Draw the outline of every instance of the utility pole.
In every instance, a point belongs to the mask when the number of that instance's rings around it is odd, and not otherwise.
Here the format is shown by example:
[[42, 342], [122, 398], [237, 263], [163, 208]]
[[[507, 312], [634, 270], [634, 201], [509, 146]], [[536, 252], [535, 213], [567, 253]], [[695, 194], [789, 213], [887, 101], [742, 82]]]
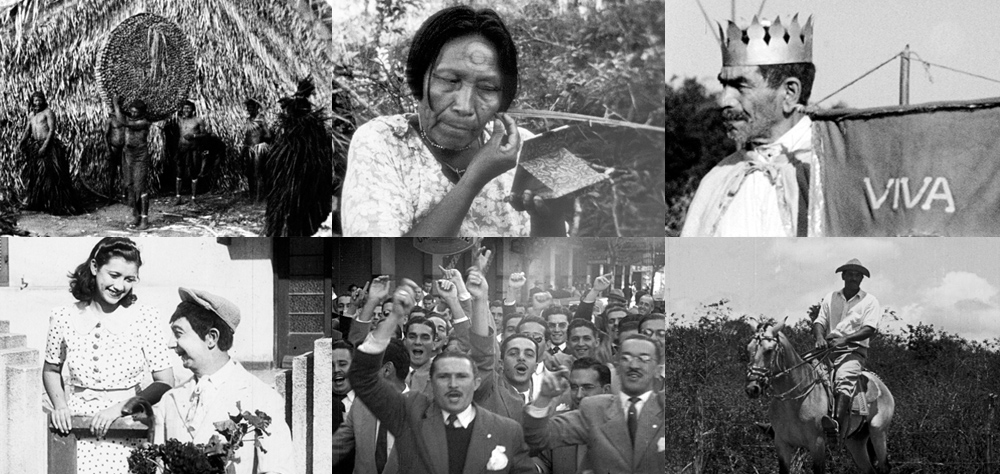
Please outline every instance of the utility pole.
[[902, 105], [909, 105], [910, 59], [910, 48], [908, 43], [901, 55], [900, 69], [899, 104]]

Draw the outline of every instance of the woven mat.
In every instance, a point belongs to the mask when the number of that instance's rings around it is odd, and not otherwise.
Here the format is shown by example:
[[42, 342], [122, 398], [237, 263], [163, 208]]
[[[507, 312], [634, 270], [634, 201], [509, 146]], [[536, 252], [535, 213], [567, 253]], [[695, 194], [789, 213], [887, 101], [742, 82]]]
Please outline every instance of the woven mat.
[[196, 73], [193, 50], [187, 38], [178, 26], [165, 18], [153, 14], [143, 13], [131, 17], [116, 26], [102, 50], [98, 60], [97, 77], [103, 101], [110, 108], [115, 97], [121, 96], [123, 107], [136, 98], [143, 100], [148, 108], [148, 121], [159, 121], [170, 117], [177, 109], [180, 101], [186, 98], [188, 91], [194, 82]]

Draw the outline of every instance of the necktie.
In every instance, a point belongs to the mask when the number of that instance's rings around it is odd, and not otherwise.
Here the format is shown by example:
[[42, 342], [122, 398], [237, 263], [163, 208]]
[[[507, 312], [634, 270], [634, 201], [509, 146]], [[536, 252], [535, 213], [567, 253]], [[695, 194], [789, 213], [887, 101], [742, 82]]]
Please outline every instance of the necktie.
[[185, 421], [188, 426], [189, 431], [194, 431], [195, 427], [198, 423], [199, 419], [201, 404], [201, 396], [204, 386], [204, 378], [196, 384], [195, 389], [192, 393], [189, 401], [190, 405], [187, 413], [185, 417]]
[[557, 354], [560, 350], [558, 347], [554, 346], [550, 349], [550, 354], [554, 355]]
[[458, 425], [458, 419], [456, 414], [453, 413], [448, 415], [447, 424], [448, 427], [456, 428], [460, 428], [462, 427]]
[[375, 455], [376, 469], [379, 474], [381, 474], [387, 462], [387, 431], [385, 423], [380, 422], [378, 430]]
[[637, 428], [637, 420], [636, 403], [641, 400], [639, 397], [629, 397], [630, 405], [628, 411], [627, 423], [631, 440], [634, 444], [635, 439], [635, 435]]

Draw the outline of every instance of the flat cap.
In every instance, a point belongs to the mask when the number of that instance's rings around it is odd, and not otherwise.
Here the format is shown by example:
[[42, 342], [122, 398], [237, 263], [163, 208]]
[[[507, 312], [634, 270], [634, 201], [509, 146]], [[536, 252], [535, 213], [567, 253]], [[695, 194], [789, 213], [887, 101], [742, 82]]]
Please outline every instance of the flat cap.
[[234, 332], [239, 324], [240, 320], [240, 312], [237, 306], [228, 300], [219, 296], [200, 290], [179, 287], [178, 291], [182, 301], [196, 304], [218, 315]]
[[609, 301], [614, 300], [623, 303], [627, 302], [625, 296], [622, 290], [616, 288], [611, 290], [608, 297]]

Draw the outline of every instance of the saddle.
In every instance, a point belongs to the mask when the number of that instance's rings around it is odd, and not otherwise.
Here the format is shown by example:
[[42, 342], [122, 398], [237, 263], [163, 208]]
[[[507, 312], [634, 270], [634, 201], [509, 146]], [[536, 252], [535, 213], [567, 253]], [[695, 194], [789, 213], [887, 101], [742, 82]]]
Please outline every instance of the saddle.
[[[850, 420], [847, 435], [849, 437], [868, 424], [870, 413], [870, 406], [873, 405], [881, 394], [877, 386], [873, 384], [869, 387], [870, 376], [875, 375], [867, 371], [862, 371], [861, 375], [859, 376], [855, 391], [851, 398], [851, 420]], [[824, 379], [823, 384], [827, 392], [829, 402], [827, 412], [828, 416], [833, 417], [835, 398], [835, 393], [833, 385], [833, 374], [831, 370]]]

